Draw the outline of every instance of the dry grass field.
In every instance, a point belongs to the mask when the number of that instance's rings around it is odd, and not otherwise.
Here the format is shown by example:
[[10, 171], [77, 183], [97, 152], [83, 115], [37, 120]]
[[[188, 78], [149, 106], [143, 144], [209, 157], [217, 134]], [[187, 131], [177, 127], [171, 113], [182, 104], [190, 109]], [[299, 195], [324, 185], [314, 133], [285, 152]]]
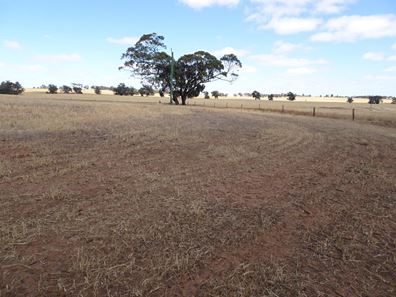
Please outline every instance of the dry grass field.
[[[0, 96], [0, 296], [239, 296], [243, 297], [364, 296], [396, 296], [396, 106], [389, 104], [372, 107], [356, 103], [357, 119], [353, 121], [342, 112], [351, 105], [325, 102], [318, 108], [316, 117], [258, 110], [259, 102], [211, 100], [192, 100], [188, 107], [159, 104], [159, 98], [124, 97], [84, 95], [49, 95], [36, 93], [19, 96]], [[285, 108], [299, 114], [312, 107], [309, 102], [284, 103]], [[282, 103], [260, 102], [262, 109], [278, 109]], [[229, 104], [228, 109], [193, 106], [202, 104]]]

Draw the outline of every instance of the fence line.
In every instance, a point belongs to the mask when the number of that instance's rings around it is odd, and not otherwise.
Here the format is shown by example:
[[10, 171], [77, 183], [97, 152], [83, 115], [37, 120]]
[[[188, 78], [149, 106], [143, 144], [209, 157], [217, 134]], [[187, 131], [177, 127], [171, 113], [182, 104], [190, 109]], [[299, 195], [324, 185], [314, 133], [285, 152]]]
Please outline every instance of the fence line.
[[[287, 109], [286, 111], [285, 105], [281, 105], [281, 109], [267, 108], [261, 106], [261, 104], [258, 104], [258, 107], [256, 106], [249, 107], [242, 104], [239, 106], [229, 106], [228, 102], [225, 103], [225, 105], [213, 103], [213, 107], [209, 104], [207, 105], [205, 101], [201, 104], [197, 104], [195, 100], [190, 103], [187, 100], [187, 105], [197, 107], [214, 108], [237, 109], [244, 110], [242, 109], [249, 110], [255, 110], [265, 112], [274, 112], [290, 114], [301, 115], [310, 115], [310, 114], [314, 117], [335, 118], [339, 118], [344, 119], [348, 117], [341, 114], [338, 116], [331, 115], [324, 113], [317, 114], [318, 109], [316, 106], [312, 107], [312, 112], [292, 109]], [[352, 107], [351, 112], [351, 118], [353, 122], [356, 118], [356, 109]], [[320, 111], [320, 106], [319, 109]]]

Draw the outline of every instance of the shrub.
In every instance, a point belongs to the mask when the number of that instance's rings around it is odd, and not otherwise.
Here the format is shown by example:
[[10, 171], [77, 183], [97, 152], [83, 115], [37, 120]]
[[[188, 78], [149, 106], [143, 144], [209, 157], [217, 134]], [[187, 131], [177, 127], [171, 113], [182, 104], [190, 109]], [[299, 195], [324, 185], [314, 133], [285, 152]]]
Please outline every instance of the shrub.
[[101, 90], [99, 86], [96, 86], [94, 89], [95, 94], [100, 95], [101, 94]]
[[204, 99], [210, 99], [209, 92], [205, 91], [204, 94]]
[[3, 81], [0, 85], [0, 94], [8, 94], [17, 95], [21, 94], [24, 90], [21, 84], [18, 82], [12, 83], [14, 82], [8, 81]]
[[274, 97], [273, 93], [272, 95], [271, 93], [269, 96], [268, 94], [268, 99], [269, 101], [273, 101]]

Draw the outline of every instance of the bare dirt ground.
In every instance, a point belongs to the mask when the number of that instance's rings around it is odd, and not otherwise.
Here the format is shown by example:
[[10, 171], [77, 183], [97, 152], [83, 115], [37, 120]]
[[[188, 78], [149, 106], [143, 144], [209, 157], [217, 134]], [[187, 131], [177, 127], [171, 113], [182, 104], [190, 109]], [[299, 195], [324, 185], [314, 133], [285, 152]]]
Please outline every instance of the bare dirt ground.
[[79, 102], [2, 96], [0, 100], [0, 296], [321, 296], [396, 296], [396, 129], [352, 121], [260, 112], [193, 107], [170, 106], [156, 103]]

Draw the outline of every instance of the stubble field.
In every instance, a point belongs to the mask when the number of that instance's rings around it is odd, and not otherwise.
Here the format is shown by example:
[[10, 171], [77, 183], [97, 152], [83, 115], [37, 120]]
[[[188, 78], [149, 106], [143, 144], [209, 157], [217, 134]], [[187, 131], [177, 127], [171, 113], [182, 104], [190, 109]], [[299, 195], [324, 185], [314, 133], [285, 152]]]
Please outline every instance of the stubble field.
[[111, 97], [33, 94], [19, 97], [0, 96], [0, 296], [309, 296], [394, 296], [396, 292], [396, 137], [394, 105], [380, 105], [374, 121], [363, 117], [356, 120], [293, 115], [261, 111], [256, 108], [241, 111], [234, 100], [235, 108], [213, 108], [197, 106], [171, 106], [158, 103], [159, 99]]

